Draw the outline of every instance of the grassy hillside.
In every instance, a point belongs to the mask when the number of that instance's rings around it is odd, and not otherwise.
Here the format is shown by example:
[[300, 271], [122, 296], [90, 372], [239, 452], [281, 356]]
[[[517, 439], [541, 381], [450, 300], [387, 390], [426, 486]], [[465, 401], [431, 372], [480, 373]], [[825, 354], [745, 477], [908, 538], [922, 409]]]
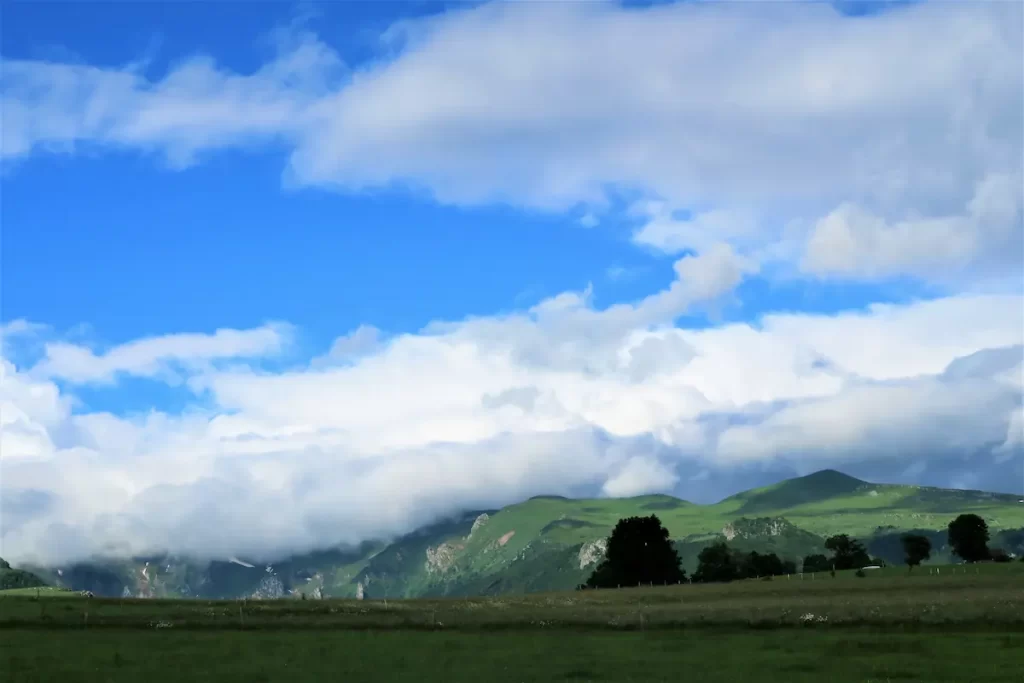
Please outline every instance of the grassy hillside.
[[668, 529], [689, 573], [695, 570], [700, 549], [722, 539], [741, 551], [773, 552], [797, 562], [807, 554], [824, 552], [824, 538], [842, 532], [864, 540], [872, 554], [892, 562], [901, 562], [900, 534], [915, 529], [933, 540], [933, 562], [949, 562], [952, 556], [946, 544], [945, 526], [958, 514], [972, 512], [986, 518], [993, 532], [992, 546], [1024, 554], [1024, 505], [1017, 496], [980, 492], [870, 483], [829, 470], [734, 495], [713, 505], [699, 505], [663, 495], [616, 499], [572, 499], [542, 495], [496, 511], [474, 512], [439, 522], [387, 543], [367, 543], [358, 548], [314, 553], [268, 564], [246, 559], [199, 564], [173, 558], [95, 563], [45, 573], [52, 584], [107, 595], [271, 598], [288, 596], [390, 598], [433, 596], [492, 595], [570, 589], [584, 581], [603, 556], [603, 542], [621, 517], [656, 514]]
[[0, 591], [26, 589], [32, 589], [45, 586], [46, 584], [40, 577], [31, 572], [20, 569], [12, 568], [10, 564], [0, 557]]

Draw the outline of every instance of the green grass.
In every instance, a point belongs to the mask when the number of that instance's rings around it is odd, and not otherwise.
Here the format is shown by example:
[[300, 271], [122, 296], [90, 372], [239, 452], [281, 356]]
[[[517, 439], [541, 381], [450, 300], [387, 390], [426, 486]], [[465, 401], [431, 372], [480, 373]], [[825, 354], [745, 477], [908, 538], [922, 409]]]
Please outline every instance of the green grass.
[[22, 588], [0, 590], [0, 598], [11, 597], [35, 597], [56, 598], [85, 597], [81, 593], [62, 588], [47, 586], [42, 587]]
[[0, 644], [0, 678], [11, 683], [180, 681], [229, 683], [350, 681], [390, 683], [480, 681], [491, 683], [574, 682], [658, 683], [672, 681], [788, 683], [919, 681], [923, 683], [1014, 682], [1020, 681], [1019, 657], [1024, 648], [1024, 634], [956, 632], [926, 634], [830, 630], [800, 632], [683, 632], [609, 633], [579, 632], [557, 638], [538, 630], [486, 633], [313, 631], [275, 633], [84, 630], [52, 633], [44, 639], [29, 631], [7, 632]]
[[297, 681], [486, 681], [490, 683], [548, 681], [660, 681], [697, 680], [709, 683], [755, 680], [768, 683], [902, 681], [941, 683], [1019, 681], [1019, 653], [1024, 650], [1024, 563], [939, 568], [939, 573], [884, 568], [859, 579], [849, 572], [718, 585], [693, 585], [468, 599], [384, 600], [173, 601], [0, 595], [0, 679], [11, 683], [95, 681]]
[[830, 626], [906, 626], [935, 625], [1024, 627], [1024, 563], [967, 567], [943, 567], [937, 575], [922, 568], [911, 574], [898, 568], [870, 571], [864, 579], [845, 571], [833, 579], [828, 574], [782, 577], [769, 581], [754, 580], [725, 584], [697, 585], [506, 596], [486, 598], [393, 600], [302, 600], [250, 601], [158, 600], [0, 597], [0, 628], [149, 628], [161, 622], [178, 629], [424, 629], [501, 630], [521, 628], [617, 630], [668, 629], [712, 626], [730, 628], [782, 628], [802, 625], [806, 613], [825, 618]]

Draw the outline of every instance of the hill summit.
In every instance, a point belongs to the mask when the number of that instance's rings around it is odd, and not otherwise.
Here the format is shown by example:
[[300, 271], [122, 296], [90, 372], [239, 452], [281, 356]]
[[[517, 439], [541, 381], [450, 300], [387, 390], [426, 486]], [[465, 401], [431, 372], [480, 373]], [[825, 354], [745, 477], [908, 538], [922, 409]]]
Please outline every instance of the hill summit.
[[832, 469], [825, 469], [808, 475], [791, 479], [772, 485], [744, 492], [726, 499], [726, 501], [737, 501], [741, 503], [739, 514], [756, 514], [768, 511], [781, 511], [800, 506], [853, 494], [872, 484]]

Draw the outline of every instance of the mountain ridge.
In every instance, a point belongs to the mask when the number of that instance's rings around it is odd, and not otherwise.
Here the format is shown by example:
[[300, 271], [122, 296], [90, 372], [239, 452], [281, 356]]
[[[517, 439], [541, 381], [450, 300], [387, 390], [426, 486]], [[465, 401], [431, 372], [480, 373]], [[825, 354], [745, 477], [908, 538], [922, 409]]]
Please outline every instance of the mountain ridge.
[[[863, 540], [887, 561], [899, 561], [898, 533], [921, 529], [942, 541], [946, 525], [957, 513], [974, 512], [986, 518], [993, 530], [994, 544], [1004, 543], [1011, 552], [1024, 552], [1024, 506], [1015, 495], [867, 482], [833, 470], [824, 470], [732, 495], [714, 504], [697, 504], [663, 494], [618, 498], [571, 499], [561, 496], [539, 495], [497, 510], [465, 511], [423, 526], [390, 541], [368, 541], [355, 548], [330, 548], [268, 562], [242, 556], [202, 562], [171, 556], [98, 560], [67, 567], [33, 568], [34, 572], [55, 585], [105, 595], [116, 594], [139, 597], [245, 597], [328, 596], [364, 598], [488, 594], [572, 588], [584, 579], [604, 554], [602, 544], [619, 518], [657, 514], [668, 529], [688, 572], [695, 570], [697, 554], [710, 543], [723, 540], [742, 551], [774, 552], [794, 561], [823, 550], [826, 536], [844, 532]], [[937, 543], [934, 561], [949, 561], [949, 549]]]

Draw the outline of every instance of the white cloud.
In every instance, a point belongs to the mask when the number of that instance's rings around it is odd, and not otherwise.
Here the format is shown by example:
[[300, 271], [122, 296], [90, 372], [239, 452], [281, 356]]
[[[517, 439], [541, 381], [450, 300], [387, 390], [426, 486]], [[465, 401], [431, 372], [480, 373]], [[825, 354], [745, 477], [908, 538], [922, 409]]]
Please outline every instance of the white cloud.
[[39, 375], [58, 378], [76, 383], [111, 383], [121, 374], [143, 377], [155, 377], [173, 369], [174, 365], [197, 365], [220, 359], [259, 357], [279, 352], [287, 342], [290, 331], [289, 325], [277, 323], [249, 330], [221, 329], [212, 334], [178, 334], [137, 340], [116, 346], [101, 355], [82, 345], [54, 342], [45, 344], [45, 356], [34, 369]]
[[816, 228], [807, 263], [813, 271], [853, 274], [922, 273], [1006, 253], [999, 245], [1019, 224], [975, 219], [974, 207], [958, 218], [978, 187], [997, 178], [1020, 178], [1024, 81], [1019, 3], [916, 3], [853, 19], [822, 3], [682, 3], [627, 9], [612, 3], [489, 3], [397, 25], [386, 33], [381, 57], [347, 70], [333, 49], [308, 32], [280, 41], [277, 56], [253, 73], [233, 73], [204, 57], [187, 58], [159, 80], [149, 80], [139, 65], [117, 68], [7, 59], [3, 76], [3, 155], [16, 160], [37, 149], [62, 150], [97, 144], [157, 151], [178, 167], [192, 162], [204, 151], [276, 141], [291, 150], [287, 182], [357, 189], [405, 183], [451, 203], [503, 201], [553, 210], [588, 204], [585, 224], [607, 205], [609, 188], [660, 199], [669, 207], [696, 209], [696, 218], [686, 222], [656, 215], [636, 236], [637, 242], [672, 252], [726, 240], [744, 254], [768, 246], [792, 220], [808, 221], [840, 206]]
[[358, 327], [350, 333], [336, 339], [326, 355], [313, 359], [311, 366], [319, 367], [350, 362], [375, 349], [382, 343], [380, 330], [373, 326], [364, 324]]
[[[4, 557], [61, 560], [103, 550], [142, 553], [166, 549], [209, 556], [276, 555], [344, 541], [400, 533], [454, 510], [506, 504], [539, 493], [624, 495], [672, 489], [704, 498], [747, 481], [743, 463], [754, 463], [762, 473], [804, 471], [826, 466], [875, 468], [921, 461], [947, 484], [969, 471], [983, 484], [997, 485], [1024, 455], [1014, 436], [1021, 408], [1019, 373], [1024, 322], [1020, 297], [956, 297], [829, 316], [778, 313], [759, 322], [692, 331], [590, 308], [579, 295], [564, 295], [541, 303], [531, 314], [433, 325], [420, 334], [400, 335], [345, 363], [275, 373], [243, 367], [185, 366], [203, 400], [180, 415], [144, 414], [131, 418], [71, 409], [73, 399], [40, 375], [4, 366], [1, 500], [5, 506]], [[600, 323], [608, 314], [632, 328]], [[563, 351], [543, 356], [535, 351], [550, 346]]]
[[703, 250], [721, 240], [740, 241], [754, 239], [763, 240], [764, 236], [758, 234], [758, 227], [754, 216], [748, 212], [729, 210], [712, 210], [700, 213], [686, 219], [675, 218], [663, 202], [646, 202], [634, 208], [634, 213], [646, 216], [647, 220], [633, 235], [633, 241], [637, 244], [652, 247], [663, 252], [673, 254], [688, 250]]
[[606, 481], [602, 489], [603, 494], [614, 497], [625, 497], [639, 495], [656, 491], [670, 491], [678, 480], [677, 475], [669, 468], [651, 458], [636, 456], [625, 462], [619, 471]]
[[146, 80], [142, 64], [132, 64], [120, 69], [24, 60], [5, 60], [3, 78], [3, 157], [19, 158], [38, 148], [69, 152], [78, 146], [98, 144], [157, 150], [175, 167], [193, 164], [197, 153], [289, 137], [309, 123], [308, 108], [327, 93], [342, 67], [335, 52], [311, 36], [303, 35], [288, 43], [282, 43], [277, 57], [252, 74], [243, 75], [219, 69], [211, 58], [198, 55], [178, 63], [160, 82]]
[[845, 203], [817, 223], [808, 242], [803, 267], [813, 273], [871, 277], [921, 273], [932, 276], [967, 267], [983, 258], [987, 266], [1000, 261], [1018, 269], [1024, 256], [1024, 226], [1021, 222], [1022, 180], [1020, 176], [1001, 174], [987, 177], [981, 182], [962, 214], [925, 218], [910, 218], [890, 223], [883, 218], [855, 205]]

